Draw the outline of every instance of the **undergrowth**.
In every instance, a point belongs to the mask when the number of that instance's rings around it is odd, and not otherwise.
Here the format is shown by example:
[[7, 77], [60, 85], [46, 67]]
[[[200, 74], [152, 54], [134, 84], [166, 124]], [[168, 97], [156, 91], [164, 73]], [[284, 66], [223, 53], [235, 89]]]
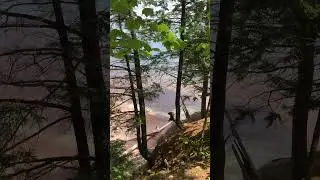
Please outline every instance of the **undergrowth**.
[[122, 156], [122, 152], [124, 152], [125, 151], [124, 146], [125, 142], [123, 141], [114, 141], [112, 142], [111, 143], [110, 149], [111, 157], [111, 163], [110, 161], [111, 169], [111, 173], [110, 175], [112, 180], [123, 180], [130, 179], [132, 176], [133, 163], [129, 158], [128, 156]]
[[206, 137], [203, 139], [197, 135], [197, 136], [190, 137], [188, 136], [183, 136], [179, 138], [182, 142], [185, 150], [190, 159], [190, 160], [199, 161], [209, 161], [210, 159], [210, 141]]

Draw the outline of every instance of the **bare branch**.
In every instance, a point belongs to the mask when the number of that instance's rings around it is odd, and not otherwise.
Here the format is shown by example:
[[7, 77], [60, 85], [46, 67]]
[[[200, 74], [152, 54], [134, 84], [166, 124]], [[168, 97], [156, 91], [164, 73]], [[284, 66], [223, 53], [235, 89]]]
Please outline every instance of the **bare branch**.
[[3, 29], [8, 28], [41, 28], [54, 29], [55, 27], [51, 25], [35, 24], [11, 24], [5, 23], [7, 24], [2, 24], [0, 27], [1, 28]]
[[60, 109], [66, 111], [70, 111], [70, 107], [58, 104], [46, 102], [38, 100], [32, 100], [16, 99], [0, 99], [0, 103], [10, 102], [13, 103], [28, 104], [41, 106], [46, 107]]
[[256, 74], [265, 73], [270, 73], [281, 70], [285, 70], [297, 68], [298, 67], [293, 65], [289, 65], [287, 66], [275, 67], [275, 68], [263, 70], [258, 71], [250, 70], [249, 69], [248, 73]]
[[[40, 22], [51, 26], [55, 29], [56, 29], [60, 26], [55, 21], [51, 21], [51, 20], [40, 17], [27, 14], [11, 12], [3, 11], [5, 10], [0, 10], [0, 15], [4, 15], [8, 17], [12, 17], [23, 18], [31, 20]], [[81, 37], [82, 37], [82, 33], [79, 31], [75, 29], [73, 29], [67, 26], [63, 27], [66, 28], [68, 31], [73, 33]], [[2, 24], [0, 27], [3, 26]]]
[[[28, 49], [21, 49], [13, 50], [6, 52], [0, 54], [0, 56], [8, 56], [17, 54], [21, 54], [26, 55], [25, 53], [31, 53], [29, 52], [34, 53], [31, 55], [48, 55], [48, 53], [51, 54], [57, 54], [62, 55], [60, 54], [61, 50], [62, 49], [56, 48], [32, 48]], [[58, 52], [60, 53], [57, 53]]]
[[19, 145], [26, 142], [27, 141], [43, 132], [43, 131], [56, 124], [64, 120], [69, 119], [72, 117], [70, 116], [65, 116], [67, 117], [63, 117], [56, 120], [52, 122], [40, 129], [36, 132], [29, 136], [23, 139], [11, 146], [2, 151], [1, 153], [5, 153], [13, 149]]
[[[32, 6], [36, 5], [40, 6], [49, 5], [53, 3], [51, 2], [31, 2], [33, 3], [28, 2], [30, 3], [25, 3], [13, 4], [9, 6], [9, 7], [5, 9], [7, 11], [13, 8], [15, 8], [21, 6]], [[60, 3], [69, 4], [77, 4], [76, 2], [72, 2], [64, 1], [60, 0]]]
[[65, 81], [61, 80], [35, 80], [19, 81], [10, 82], [2, 81], [0, 79], [0, 84], [12, 85], [15, 84], [13, 85], [18, 84], [18, 85], [29, 84], [37, 84], [52, 83], [65, 83]]
[[15, 165], [21, 164], [25, 164], [36, 163], [45, 162], [50, 163], [60, 161], [73, 161], [87, 159], [93, 161], [95, 160], [95, 158], [91, 156], [87, 157], [83, 157], [79, 156], [75, 155], [77, 156], [66, 156], [52, 157], [37, 159], [27, 160], [15, 162], [8, 164], [8, 167], [11, 167]]
[[39, 168], [49, 165], [51, 163], [45, 162], [38, 165], [30, 167], [32, 168], [23, 169], [17, 172], [13, 173], [3, 176], [3, 178], [9, 178], [9, 179], [24, 173], [27, 173]]
[[66, 82], [62, 81], [56, 80], [46, 80], [26, 81], [21, 81], [11, 82], [1, 81], [0, 79], [0, 85], [6, 85], [20, 87], [45, 87], [49, 88], [56, 87], [63, 87], [62, 84]]

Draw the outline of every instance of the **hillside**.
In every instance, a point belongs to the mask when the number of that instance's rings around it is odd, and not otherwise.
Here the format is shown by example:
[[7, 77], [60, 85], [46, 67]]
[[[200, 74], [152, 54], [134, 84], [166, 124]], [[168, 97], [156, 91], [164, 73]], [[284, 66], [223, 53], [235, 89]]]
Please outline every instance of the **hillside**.
[[171, 133], [161, 139], [154, 152], [154, 156], [156, 160], [156, 164], [151, 170], [145, 171], [141, 174], [137, 175], [134, 179], [139, 180], [159, 180], [170, 179], [193, 180], [203, 180], [209, 178], [209, 159], [210, 157], [208, 131], [206, 131], [203, 139], [201, 138], [202, 130], [204, 119], [203, 119], [192, 122], [186, 123], [184, 125], [184, 129], [182, 130], [176, 128], [171, 131]]

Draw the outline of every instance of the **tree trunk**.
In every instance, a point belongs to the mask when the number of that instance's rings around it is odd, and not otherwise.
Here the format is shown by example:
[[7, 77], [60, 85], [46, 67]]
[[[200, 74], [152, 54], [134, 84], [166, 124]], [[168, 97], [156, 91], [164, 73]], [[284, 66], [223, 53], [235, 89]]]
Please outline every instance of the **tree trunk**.
[[[135, 71], [137, 87], [138, 99], [140, 110], [139, 118], [141, 131], [141, 144], [142, 142], [141, 152], [140, 152], [143, 157], [147, 160], [149, 167], [151, 167], [154, 165], [154, 161], [152, 160], [151, 155], [148, 150], [147, 141], [147, 134], [146, 117], [145, 108], [144, 93], [142, 79], [142, 75], [140, 61], [139, 52], [136, 50], [134, 50], [134, 57]], [[131, 33], [132, 39], [136, 39], [136, 36], [134, 32], [132, 30]]]
[[[109, 170], [110, 172], [110, 160], [109, 162], [110, 152], [109, 148], [110, 146], [110, 67], [107, 66], [106, 78], [107, 86], [106, 88], [102, 71], [102, 67], [100, 53], [99, 41], [97, 33], [97, 21], [95, 1], [87, 0], [80, 0], [79, 2], [81, 30], [82, 34], [82, 43], [85, 62], [85, 70], [88, 88], [89, 88], [90, 112], [95, 151], [96, 164], [95, 165], [98, 179], [110, 179]], [[108, 53], [105, 60], [107, 64], [110, 64], [110, 57]], [[104, 38], [109, 38], [109, 29], [107, 26], [107, 36]], [[109, 8], [109, 1], [107, 1], [107, 5]], [[107, 15], [111, 15], [109, 11]]]
[[135, 92], [133, 76], [131, 72], [131, 70], [129, 60], [127, 55], [126, 54], [125, 59], [128, 71], [130, 84], [131, 94], [134, 107], [134, 114], [135, 122], [138, 123], [134, 126], [136, 126], [136, 133], [138, 149], [141, 154], [143, 154], [143, 148], [141, 136], [141, 127], [139, 123], [140, 123], [139, 118], [139, 113], [137, 101]]
[[[62, 48], [62, 52], [66, 78], [68, 85], [68, 93], [70, 98], [71, 110], [71, 114], [73, 126], [77, 144], [78, 154], [81, 157], [90, 157], [89, 151], [86, 132], [85, 127], [85, 123], [82, 115], [80, 99], [79, 95], [77, 92], [77, 86], [75, 73], [74, 67], [72, 61], [72, 48], [69, 42], [67, 33], [64, 22], [63, 14], [60, 2], [57, 0], [52, 0], [54, 10], [57, 24], [59, 25], [57, 29], [59, 36], [60, 41]], [[90, 176], [90, 163], [89, 159], [79, 159], [80, 172], [81, 176], [89, 178]]]
[[[210, 171], [211, 178], [217, 180], [224, 180], [225, 154], [225, 148], [223, 130], [225, 107], [226, 84], [227, 74], [227, 70], [229, 55], [229, 43], [231, 39], [232, 17], [234, 9], [234, 0], [221, 0], [220, 3], [219, 22], [217, 38], [215, 55], [211, 54], [211, 60], [214, 65], [213, 68], [211, 86], [211, 93], [212, 99], [210, 110], [210, 117], [211, 121], [210, 125], [211, 145], [211, 162], [210, 166], [212, 167]], [[214, 35], [214, 14], [217, 10], [215, 5], [215, 1], [213, 1], [210, 6], [211, 6], [211, 31]], [[211, 39], [212, 47], [215, 42]]]
[[203, 77], [202, 93], [201, 96], [201, 117], [202, 119], [206, 117], [207, 107], [206, 108], [207, 102], [206, 103], [208, 92], [208, 87], [209, 79], [208, 74], [204, 74]]
[[[181, 107], [180, 106], [181, 93], [182, 75], [184, 59], [184, 50], [180, 50], [179, 57], [178, 71], [176, 87], [175, 108], [176, 106], [176, 121], [179, 122], [180, 120]], [[186, 4], [186, 0], [181, 0], [181, 21], [180, 28], [181, 26], [180, 38], [183, 42], [184, 41], [184, 37], [185, 21], [185, 17], [186, 11], [185, 13]]]
[[308, 114], [309, 108], [308, 104], [310, 104], [310, 95], [312, 90], [313, 72], [313, 47], [308, 47], [311, 49], [307, 49], [307, 47], [303, 47], [301, 53], [304, 54], [302, 58], [302, 62], [299, 63], [298, 82], [296, 93], [295, 102], [293, 110], [292, 131], [292, 159], [294, 164], [293, 169], [293, 176], [295, 180], [302, 180], [302, 178], [306, 177], [307, 171], [307, 132]]
[[[137, 144], [139, 152], [142, 154], [143, 150], [142, 151], [141, 133], [141, 127], [139, 123], [139, 112], [138, 105], [136, 97], [136, 91], [134, 85], [134, 78], [131, 71], [130, 63], [128, 55], [125, 55], [124, 58], [126, 63], [129, 79], [131, 94], [132, 101], [134, 108], [134, 114], [135, 122], [138, 123], [134, 126], [136, 126], [136, 130]], [[122, 32], [122, 27], [120, 19], [119, 20], [119, 27]]]
[[308, 172], [307, 143], [307, 132], [308, 116], [310, 100], [312, 90], [313, 80], [314, 64], [313, 60], [314, 56], [314, 25], [308, 20], [300, 1], [294, 1], [294, 12], [297, 23], [297, 35], [298, 39], [297, 56], [299, 62], [298, 67], [298, 78], [296, 90], [296, 95], [294, 103], [293, 111], [292, 124], [292, 155], [293, 167], [292, 172], [294, 180], [301, 180], [307, 177]]
[[[187, 108], [184, 102], [186, 102], [184, 101], [188, 99], [185, 98], [181, 98], [181, 100], [182, 108], [185, 114], [187, 120], [191, 120], [191, 117]], [[180, 121], [182, 120], [178, 121], [175, 122], [182, 124], [180, 125], [184, 124]], [[182, 128], [181, 126], [180, 128]]]
[[207, 107], [205, 113], [204, 119], [205, 119], [202, 127], [202, 131], [201, 135], [202, 141], [204, 139], [205, 135], [205, 129], [207, 125], [208, 119], [208, 114], [211, 103], [211, 98], [209, 98]]
[[318, 115], [316, 123], [313, 134], [312, 142], [310, 147], [309, 158], [309, 176], [310, 178], [310, 174], [313, 162], [314, 162], [314, 158], [317, 151], [318, 143], [319, 145], [320, 129], [320, 108], [318, 111]]

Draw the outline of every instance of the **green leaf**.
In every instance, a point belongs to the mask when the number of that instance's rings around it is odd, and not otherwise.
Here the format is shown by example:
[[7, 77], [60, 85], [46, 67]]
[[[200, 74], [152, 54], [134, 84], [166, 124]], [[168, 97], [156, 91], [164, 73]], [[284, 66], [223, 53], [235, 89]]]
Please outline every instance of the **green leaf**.
[[180, 27], [178, 29], [179, 33], [182, 33], [184, 30], [184, 28]]
[[162, 23], [163, 24], [159, 24], [158, 27], [158, 31], [162, 32], [166, 32], [169, 31], [169, 27], [167, 25]]
[[201, 51], [206, 50], [209, 46], [209, 44], [205, 43], [201, 43], [196, 47], [196, 51]]
[[126, 0], [113, 0], [111, 3], [111, 9], [116, 12], [120, 13], [124, 13], [125, 12], [129, 9], [129, 5]]
[[121, 59], [127, 54], [125, 52], [118, 52], [113, 55], [116, 59], [117, 58]]
[[170, 50], [171, 48], [171, 43], [169, 41], [165, 40], [161, 43], [164, 45], [167, 50]]
[[177, 39], [177, 40], [179, 44], [179, 49], [184, 49], [186, 45], [186, 43], [180, 39]]
[[143, 14], [148, 17], [149, 16], [155, 15], [154, 14], [154, 12], [152, 8], [145, 8], [142, 10], [142, 14]]
[[129, 10], [132, 10], [137, 4], [137, 0], [112, 0], [111, 3], [111, 9], [116, 12], [122, 14], [127, 14]]
[[122, 31], [117, 29], [112, 29], [114, 30], [111, 30], [110, 34], [110, 38], [113, 39], [117, 38], [118, 37], [125, 37], [128, 35]]
[[111, 41], [111, 45], [110, 43], [111, 48], [113, 48], [113, 49], [117, 47], [118, 47], [119, 43], [114, 41]]
[[126, 0], [131, 8], [137, 6], [137, 0]]
[[158, 31], [158, 24], [156, 23], [150, 23], [150, 26], [151, 30], [156, 31]]
[[118, 42], [118, 44], [119, 46], [124, 48], [128, 48], [128, 41], [123, 39], [120, 39]]
[[152, 49], [150, 45], [146, 43], [144, 43], [144, 48], [145, 50], [150, 52], [151, 50], [152, 52]]
[[174, 33], [172, 32], [168, 32], [165, 38], [167, 38], [165, 39], [171, 42], [175, 41], [176, 39], [176, 37]]
[[179, 49], [181, 48], [180, 43], [178, 41], [174, 41], [172, 44], [174, 49], [178, 50]]
[[141, 23], [140, 19], [131, 19], [127, 20], [126, 24], [128, 29], [131, 30], [135, 30], [139, 29], [142, 23]]
[[140, 51], [140, 53], [144, 56], [148, 57], [152, 56], [152, 53], [148, 51]]
[[127, 43], [128, 47], [129, 48], [137, 50], [140, 49], [143, 45], [143, 44], [140, 40], [134, 39], [130, 39], [130, 41], [129, 39]]

